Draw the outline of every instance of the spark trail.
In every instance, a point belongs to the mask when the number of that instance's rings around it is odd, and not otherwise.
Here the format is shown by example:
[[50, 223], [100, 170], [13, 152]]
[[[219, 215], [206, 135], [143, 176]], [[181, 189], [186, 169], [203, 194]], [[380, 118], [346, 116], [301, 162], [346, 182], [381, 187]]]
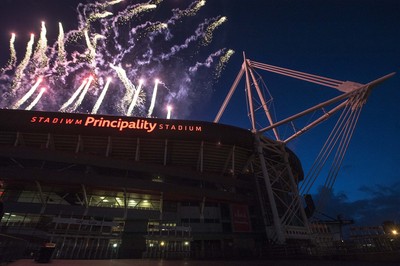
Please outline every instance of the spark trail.
[[6, 66], [0, 70], [0, 72], [3, 72], [12, 69], [15, 65], [17, 60], [15, 47], [14, 44], [16, 36], [15, 33], [12, 33], [11, 36], [9, 43], [10, 54], [10, 58]]
[[105, 85], [100, 95], [93, 108], [91, 112], [93, 114], [97, 114], [97, 112], [99, 108], [102, 103], [107, 92], [109, 86], [112, 80], [110, 77], [108, 77]]
[[43, 94], [46, 90], [46, 89], [44, 86], [39, 93], [29, 106], [24, 109], [26, 110], [30, 110], [38, 103], [41, 98]]
[[126, 90], [125, 95], [122, 100], [122, 102], [120, 108], [125, 111], [125, 107], [126, 105], [132, 98], [135, 88], [134, 86], [128, 77], [125, 70], [122, 67], [114, 66], [111, 64], [110, 63], [110, 67], [114, 69], [116, 72], [119, 78], [123, 84]]
[[172, 107], [173, 106], [169, 105], [167, 107], [167, 117], [165, 118], [170, 119], [171, 118], [172, 108]]
[[88, 91], [89, 88], [93, 80], [93, 78], [94, 77], [90, 76], [83, 90], [79, 96], [78, 100], [76, 101], [74, 105], [70, 110], [71, 111], [75, 111], [81, 104]]
[[65, 111], [67, 107], [71, 105], [81, 92], [85, 86], [88, 81], [88, 79], [84, 79], [84, 80], [75, 92], [67, 102], [66, 101], [59, 110], [60, 111]]
[[226, 17], [222, 17], [207, 27], [204, 37], [203, 41], [203, 45], [208, 45], [212, 42], [213, 36], [213, 32], [223, 23], [227, 21], [227, 19]]
[[34, 34], [31, 34], [29, 42], [27, 44], [26, 51], [25, 55], [23, 59], [17, 67], [17, 69], [16, 69], [13, 82], [12, 87], [13, 90], [19, 87], [22, 77], [24, 71], [29, 63], [30, 58], [32, 54], [32, 52], [34, 41]]
[[38, 87], [42, 81], [42, 78], [38, 78], [38, 80], [36, 82], [26, 94], [18, 101], [12, 106], [12, 109], [17, 109], [23, 104], [31, 97]]
[[36, 63], [38, 68], [41, 69], [46, 68], [48, 65], [48, 58], [46, 54], [47, 48], [47, 36], [46, 38], [47, 31], [44, 20], [43, 22], [42, 20], [41, 27], [41, 31], [40, 36], [33, 58]]
[[[177, 1], [173, 0], [114, 0], [104, 1], [88, 0], [86, 4], [80, 3], [76, 8], [77, 28], [65, 29], [62, 23], [58, 21], [58, 36], [55, 43], [48, 45], [46, 25], [44, 21], [39, 25], [40, 31], [39, 38], [35, 39], [33, 33], [26, 47], [25, 57], [18, 63], [14, 47], [15, 37], [10, 40], [10, 60], [4, 65], [10, 67], [5, 71], [0, 71], [0, 108], [23, 108], [21, 100], [34, 96], [38, 89], [33, 90], [31, 83], [40, 76], [46, 79], [46, 97], [38, 97], [39, 104], [35, 104], [32, 108], [43, 111], [82, 112], [93, 112], [105, 114], [137, 116], [146, 117], [165, 112], [163, 103], [172, 103], [180, 110], [188, 110], [201, 100], [197, 96], [210, 97], [212, 83], [208, 82], [210, 76], [217, 77], [230, 57], [227, 48], [209, 48], [216, 32], [227, 19], [219, 11], [208, 7], [206, 0]], [[148, 80], [155, 76], [160, 77], [169, 89], [157, 91], [157, 87], [147, 87], [138, 79], [143, 78]], [[96, 82], [87, 79], [82, 82], [83, 78], [89, 76], [96, 77]], [[114, 82], [104, 82], [110, 76]], [[47, 21], [50, 26], [57, 22]], [[189, 115], [180, 111], [181, 116]]]
[[62, 24], [63, 23], [59, 23], [59, 34], [57, 44], [58, 42], [58, 62], [62, 64], [65, 63], [66, 57], [65, 45], [64, 40], [65, 39], [64, 30]]
[[16, 36], [15, 33], [12, 33], [12, 36], [10, 40], [10, 54], [11, 54], [10, 58], [9, 67], [15, 67], [15, 66], [17, 59], [16, 52], [14, 44]]
[[151, 101], [151, 105], [150, 105], [147, 117], [151, 117], [152, 116], [155, 105], [156, 98], [158, 89], [158, 85], [160, 81], [157, 79], [156, 78], [154, 87]]
[[145, 80], [141, 79], [139, 81], [139, 84], [135, 91], [134, 96], [130, 105], [128, 109], [127, 115], [130, 116], [132, 115], [132, 112], [137, 103], [139, 96], [140, 93]]

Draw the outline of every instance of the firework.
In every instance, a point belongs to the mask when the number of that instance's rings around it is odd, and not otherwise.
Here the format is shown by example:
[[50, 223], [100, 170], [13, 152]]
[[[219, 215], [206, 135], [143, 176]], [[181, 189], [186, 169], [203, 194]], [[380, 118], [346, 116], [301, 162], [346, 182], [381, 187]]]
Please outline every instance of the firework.
[[171, 117], [172, 107], [173, 106], [169, 105], [167, 107], [167, 117], [165, 118], [170, 119]]
[[44, 87], [42, 87], [41, 90], [34, 100], [29, 106], [24, 109], [26, 110], [30, 110], [38, 103], [41, 98], [43, 94], [46, 90], [46, 88]]
[[84, 98], [85, 97], [90, 86], [92, 81], [93, 81], [93, 77], [91, 76], [90, 76], [84, 88], [79, 96], [78, 100], [75, 102], [74, 106], [69, 110], [74, 111], [81, 105], [81, 104]]
[[48, 58], [46, 54], [47, 48], [48, 50], [47, 43], [47, 36], [46, 38], [47, 31], [44, 20], [43, 22], [42, 20], [41, 27], [41, 31], [37, 46], [33, 56], [33, 58], [36, 64], [39, 69], [43, 69], [47, 67], [48, 65]]
[[207, 27], [205, 34], [204, 33], [203, 45], [207, 45], [211, 43], [213, 38], [213, 32], [223, 23], [227, 21], [227, 19], [226, 17], [222, 17], [220, 18]]
[[160, 79], [155, 79], [155, 83], [152, 96], [151, 103], [150, 108], [149, 106], [148, 115], [146, 116], [151, 117], [155, 106], [156, 97], [157, 95], [158, 85], [160, 81], [158, 80]]
[[23, 104], [31, 97], [38, 87], [42, 81], [42, 77], [38, 78], [36, 82], [26, 94], [12, 106], [12, 109], [17, 109]]
[[103, 101], [109, 86], [112, 80], [111, 77], [108, 77], [105, 85], [100, 95], [93, 108], [91, 113], [94, 114], [96, 114], [99, 108]]
[[139, 84], [136, 90], [135, 91], [134, 96], [130, 105], [128, 109], [127, 115], [130, 116], [132, 115], [132, 112], [137, 103], [141, 89], [144, 83], [144, 81], [145, 80], [141, 79], [139, 80]]
[[31, 34], [29, 42], [27, 43], [26, 52], [24, 57], [20, 64], [18, 65], [16, 70], [15, 73], [13, 82], [12, 87], [12, 89], [16, 89], [20, 86], [20, 82], [22, 78], [23, 73], [27, 66], [29, 62], [30, 58], [32, 54], [32, 50], [34, 42], [34, 34]]
[[85, 86], [88, 81], [88, 79], [84, 79], [80, 86], [79, 87], [75, 92], [70, 98], [68, 101], [63, 104], [63, 106], [58, 110], [61, 111], [65, 111], [67, 107], [71, 105], [81, 92]]
[[[84, 111], [96, 113], [101, 111], [113, 114], [136, 116], [152, 116], [160, 112], [161, 103], [177, 100], [181, 105], [181, 110], [188, 110], [199, 90], [203, 96], [211, 93], [211, 83], [204, 88], [203, 81], [209, 78], [203, 70], [220, 72], [228, 60], [230, 55], [225, 48], [210, 52], [201, 43], [212, 41], [213, 33], [227, 19], [215, 13], [212, 18], [201, 18], [200, 10], [206, 6], [206, 0], [193, 0], [180, 3], [180, 9], [167, 9], [170, 0], [152, 0], [148, 1], [118, 0], [99, 1], [89, 0], [87, 4], [79, 4], [77, 8], [77, 28], [66, 30], [62, 23], [58, 22], [58, 37], [55, 43], [48, 47], [46, 23], [43, 21], [40, 26], [40, 35], [36, 41], [33, 34], [26, 46], [25, 57], [18, 63], [14, 47], [15, 35], [10, 36], [10, 59], [0, 73], [0, 90], [3, 94], [0, 108], [20, 108], [34, 94], [40, 102], [40, 98], [46, 95], [46, 99], [40, 106], [35, 103], [31, 108], [41, 109], [45, 111]], [[150, 100], [146, 101], [148, 93], [143, 90], [143, 84], [137, 77], [149, 79], [155, 76], [163, 76], [164, 86], [169, 92], [157, 94], [157, 84], [155, 85]], [[40, 95], [37, 85], [32, 85], [32, 80], [36, 80], [39, 76], [46, 79], [46, 94]], [[197, 70], [202, 67], [202, 75], [197, 75]], [[107, 82], [107, 77], [112, 77], [114, 82]], [[105, 102], [108, 108], [100, 108]], [[81, 79], [93, 75], [92, 79]], [[95, 106], [85, 106], [94, 102]], [[107, 93], [111, 88], [114, 93]], [[92, 82], [96, 76], [96, 83]]]
[[201, 0], [194, 2], [188, 9], [184, 10], [177, 10], [177, 15], [180, 19], [183, 16], [195, 16], [200, 9], [206, 4], [206, 1], [204, 0]]
[[4, 72], [11, 69], [15, 66], [17, 58], [16, 57], [16, 52], [15, 47], [14, 45], [16, 36], [15, 33], [12, 33], [11, 36], [9, 43], [10, 54], [10, 58], [8, 62], [4, 68], [0, 69], [0, 73]]

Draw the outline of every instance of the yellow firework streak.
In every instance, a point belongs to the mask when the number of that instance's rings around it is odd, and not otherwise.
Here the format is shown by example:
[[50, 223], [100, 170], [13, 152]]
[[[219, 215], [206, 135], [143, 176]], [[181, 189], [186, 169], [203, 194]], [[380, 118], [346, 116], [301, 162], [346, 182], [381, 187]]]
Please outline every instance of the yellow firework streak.
[[14, 44], [15, 40], [15, 33], [12, 33], [9, 44], [10, 54], [10, 58], [4, 68], [0, 69], [0, 72], [3, 72], [10, 69], [15, 66], [17, 58], [16, 57], [16, 52]]
[[85, 40], [88, 50], [88, 55], [89, 61], [92, 61], [94, 59], [95, 53], [95, 49], [91, 42], [89, 35], [87, 30], [84, 30], [84, 34]]
[[114, 1], [107, 2], [103, 4], [103, 8], [110, 6], [115, 5], [123, 1], [124, 0], [112, 0]]
[[97, 41], [101, 39], [106, 39], [106, 38], [105, 36], [100, 34], [96, 34], [93, 38], [93, 45], [95, 49], [97, 45]]
[[161, 23], [159, 22], [157, 23], [153, 25], [152, 25], [145, 30], [148, 32], [154, 32], [159, 31], [163, 29], [167, 29], [168, 27], [169, 26], [165, 23]]
[[235, 52], [234, 50], [230, 49], [220, 58], [218, 65], [217, 65], [215, 70], [215, 74], [214, 74], [216, 79], [218, 79], [220, 77], [221, 73], [224, 69], [230, 58]]
[[199, 0], [195, 5], [194, 7], [186, 10], [180, 11], [179, 15], [180, 17], [185, 16], [192, 16], [196, 15], [199, 10], [204, 6], [205, 6], [206, 2], [205, 0]]
[[88, 56], [88, 61], [92, 64], [93, 64], [96, 62], [94, 61], [96, 53], [96, 48], [97, 40], [104, 38], [105, 38], [103, 35], [97, 34], [93, 37], [93, 42], [91, 41], [87, 30], [84, 30], [84, 33], [85, 39], [89, 53]]
[[41, 31], [37, 46], [35, 51], [34, 58], [37, 63], [39, 67], [39, 68], [43, 68], [47, 66], [48, 64], [48, 57], [46, 56], [47, 44], [47, 40], [46, 36], [47, 32], [45, 24], [45, 22], [42, 22], [41, 27]]
[[208, 26], [205, 32], [204, 38], [202, 44], [205, 46], [211, 43], [213, 36], [213, 31], [218, 28], [221, 24], [227, 21], [227, 17], [223, 16], [225, 17], [222, 17]]
[[13, 81], [12, 88], [13, 90], [18, 88], [20, 84], [20, 82], [22, 78], [23, 73], [27, 66], [29, 62], [30, 58], [32, 54], [33, 47], [34, 41], [34, 34], [31, 34], [29, 42], [27, 43], [25, 56], [24, 57], [23, 59], [17, 67], [15, 73], [14, 79]]
[[120, 18], [123, 22], [127, 22], [128, 21], [133, 17], [141, 13], [149, 11], [156, 8], [157, 6], [154, 4], [145, 4], [138, 6], [131, 10], [124, 16]]
[[99, 19], [107, 17], [113, 15], [113, 13], [106, 11], [105, 12], [99, 13], [91, 14], [88, 19], [89, 22], [93, 22]]

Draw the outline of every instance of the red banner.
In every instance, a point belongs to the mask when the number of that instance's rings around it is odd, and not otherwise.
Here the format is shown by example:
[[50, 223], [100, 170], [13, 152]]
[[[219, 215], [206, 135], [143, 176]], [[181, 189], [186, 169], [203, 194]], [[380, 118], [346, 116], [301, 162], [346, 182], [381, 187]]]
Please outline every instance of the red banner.
[[251, 227], [248, 209], [248, 206], [246, 205], [233, 204], [231, 205], [232, 217], [232, 221], [233, 231], [236, 232], [249, 232], [251, 231]]

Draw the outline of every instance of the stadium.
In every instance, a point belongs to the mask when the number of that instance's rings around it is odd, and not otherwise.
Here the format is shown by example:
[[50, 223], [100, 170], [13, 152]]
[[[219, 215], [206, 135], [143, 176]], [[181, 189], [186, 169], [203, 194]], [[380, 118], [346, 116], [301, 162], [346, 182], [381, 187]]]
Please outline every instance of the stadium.
[[[31, 251], [44, 242], [56, 243], [57, 251], [56, 258], [83, 258], [88, 259], [126, 257], [208, 257], [231, 256], [239, 250], [250, 253], [266, 244], [267, 236], [265, 230], [273, 225], [272, 219], [263, 221], [261, 202], [265, 203], [265, 186], [256, 173], [261, 171], [253, 132], [239, 128], [207, 122], [57, 113], [10, 110], [1, 110], [1, 179], [3, 183], [2, 199], [4, 203], [3, 232], [27, 239]], [[282, 157], [282, 153], [287, 153], [296, 182], [302, 179], [302, 170], [298, 159], [290, 150], [279, 150], [279, 144], [267, 139], [261, 139], [276, 150], [265, 150], [264, 155], [271, 159]]]
[[[326, 145], [327, 149], [347, 147], [354, 129], [362, 105], [373, 87], [394, 75], [390, 74], [365, 85], [339, 81], [255, 62], [245, 59], [240, 72], [213, 122], [153, 118], [7, 109], [0, 110], [0, 150], [2, 217], [2, 233], [14, 237], [10, 246], [21, 246], [22, 256], [28, 256], [45, 243], [54, 249], [53, 258], [74, 259], [146, 258], [222, 258], [274, 256], [283, 248], [286, 257], [289, 253], [308, 255], [322, 244], [327, 245], [322, 253], [335, 251], [335, 245], [342, 243], [340, 224], [335, 233], [326, 224], [310, 223], [316, 206], [308, 192], [316, 177], [307, 175], [307, 183], [299, 158], [285, 145], [291, 140], [324, 121], [341, 109], [342, 113]], [[328, 85], [342, 91], [341, 95], [278, 122], [272, 120], [265, 100], [253, 72], [254, 67], [283, 75]], [[244, 73], [253, 79], [253, 84], [246, 83], [252, 130], [220, 124], [219, 120]], [[324, 113], [285, 140], [281, 139], [276, 128], [322, 108]], [[252, 92], [256, 90], [270, 126], [257, 129]], [[327, 178], [331, 190], [340, 165]], [[318, 167], [323, 167], [331, 152], [322, 152], [327, 158], [321, 158]], [[342, 150], [334, 160], [342, 162], [346, 150]], [[268, 131], [275, 135], [275, 140], [264, 135]]]

